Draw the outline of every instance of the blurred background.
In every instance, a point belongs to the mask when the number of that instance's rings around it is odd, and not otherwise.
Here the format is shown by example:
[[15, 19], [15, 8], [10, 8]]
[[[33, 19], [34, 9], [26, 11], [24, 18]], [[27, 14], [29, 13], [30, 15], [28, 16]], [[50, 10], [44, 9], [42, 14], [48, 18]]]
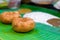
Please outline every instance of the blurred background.
[[[18, 2], [16, 0], [0, 0], [0, 9], [2, 9], [3, 7], [3, 9], [7, 7], [11, 7], [14, 3], [14, 1], [16, 1], [16, 2], [17, 3], [20, 3], [18, 5], [20, 5], [21, 4], [25, 4], [37, 6], [46, 8], [55, 10], [60, 11], [60, 5], [59, 8], [57, 2], [59, 2], [60, 3], [59, 1], [60, 1], [60, 0], [18, 0], [20, 2]], [[16, 4], [14, 5], [16, 6], [18, 6], [16, 5], [18, 4]], [[54, 5], [55, 5], [55, 6], [54, 7]]]
[[59, 11], [60, 9], [55, 8], [54, 5], [60, 0], [22, 0], [22, 4], [26, 4], [33, 5], [46, 8], [50, 9], [57, 10]]

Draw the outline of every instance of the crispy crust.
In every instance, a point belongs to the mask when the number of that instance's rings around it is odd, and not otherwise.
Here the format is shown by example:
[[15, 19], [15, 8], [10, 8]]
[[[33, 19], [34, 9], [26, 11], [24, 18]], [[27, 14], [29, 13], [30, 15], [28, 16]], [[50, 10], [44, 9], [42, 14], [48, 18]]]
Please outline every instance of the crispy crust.
[[13, 29], [14, 31], [19, 32], [27, 32], [33, 29], [35, 24], [33, 20], [29, 18], [15, 18], [12, 23]]
[[27, 9], [22, 9], [17, 11], [19, 11], [19, 13], [23, 14], [31, 12], [33, 10]]
[[7, 24], [12, 22], [12, 19], [16, 17], [20, 17], [20, 15], [18, 13], [14, 12], [5, 12], [1, 14], [1, 20], [3, 23], [7, 23]]

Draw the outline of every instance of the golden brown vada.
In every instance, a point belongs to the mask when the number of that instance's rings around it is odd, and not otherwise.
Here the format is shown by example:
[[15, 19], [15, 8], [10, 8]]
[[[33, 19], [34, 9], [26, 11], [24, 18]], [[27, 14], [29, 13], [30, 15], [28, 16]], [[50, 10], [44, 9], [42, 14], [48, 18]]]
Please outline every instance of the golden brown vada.
[[28, 18], [14, 18], [13, 23], [12, 21], [13, 30], [17, 32], [28, 32], [34, 28], [35, 24], [36, 23], [32, 20], [34, 19]]

